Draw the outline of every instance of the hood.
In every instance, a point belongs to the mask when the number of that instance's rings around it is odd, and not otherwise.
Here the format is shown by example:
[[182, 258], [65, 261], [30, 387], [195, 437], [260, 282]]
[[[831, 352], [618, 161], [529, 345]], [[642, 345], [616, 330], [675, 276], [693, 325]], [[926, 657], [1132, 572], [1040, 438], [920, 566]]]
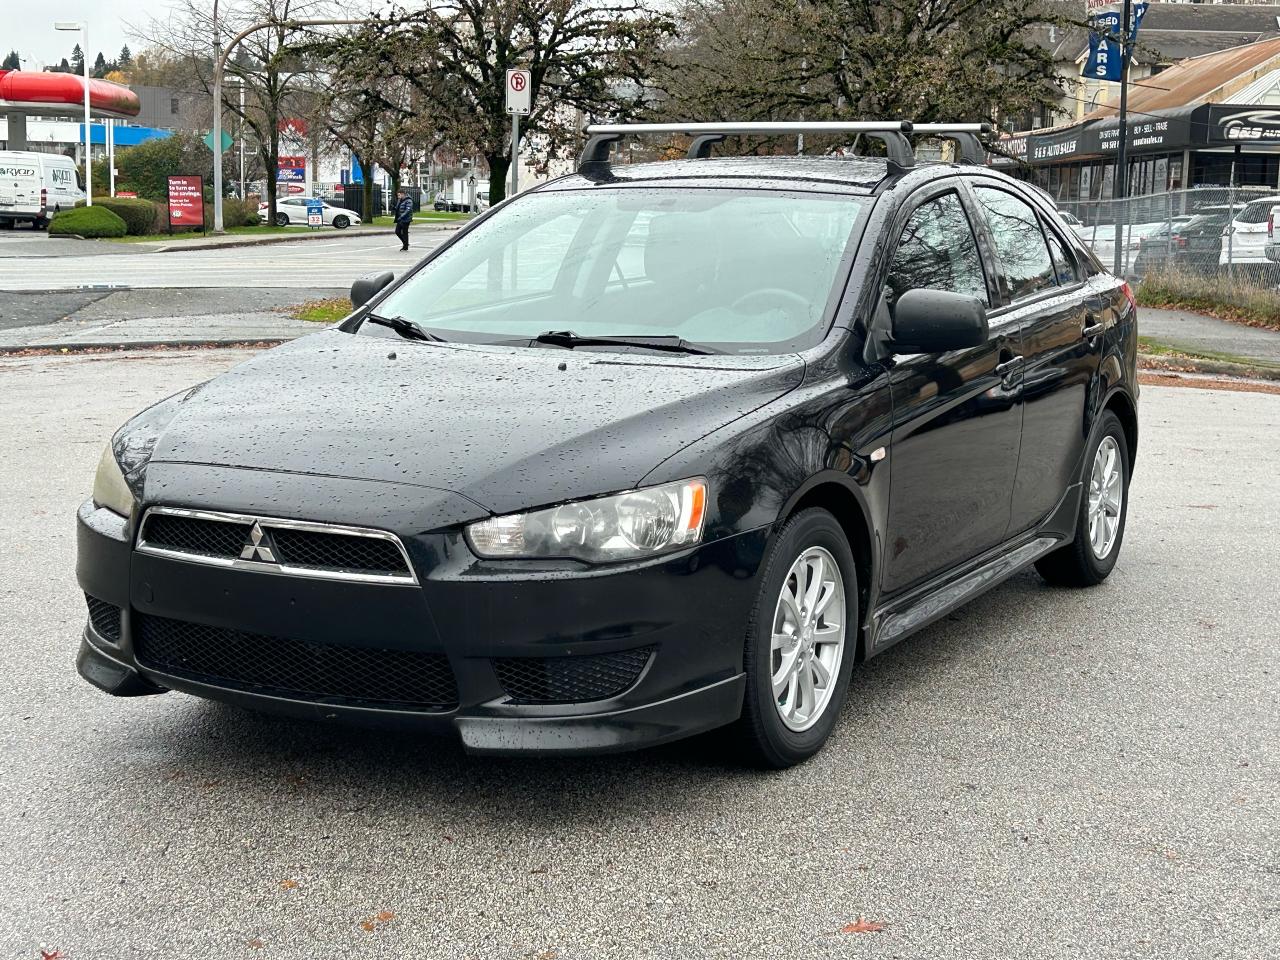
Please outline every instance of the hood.
[[497, 514], [629, 488], [662, 461], [692, 442], [793, 389], [803, 379], [804, 363], [794, 355], [763, 357], [705, 357], [414, 343], [328, 331], [267, 351], [188, 394], [156, 442], [151, 462], [189, 463], [418, 485], [462, 494]]

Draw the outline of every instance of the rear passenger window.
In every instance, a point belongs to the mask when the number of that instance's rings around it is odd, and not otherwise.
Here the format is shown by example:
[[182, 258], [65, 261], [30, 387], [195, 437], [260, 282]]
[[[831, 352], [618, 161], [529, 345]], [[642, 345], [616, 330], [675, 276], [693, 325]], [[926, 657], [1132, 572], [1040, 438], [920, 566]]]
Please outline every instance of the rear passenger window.
[[895, 299], [907, 290], [923, 288], [952, 291], [978, 297], [986, 304], [988, 300], [981, 260], [972, 229], [958, 195], [951, 192], [923, 204], [910, 216], [891, 264], [887, 282]]
[[1048, 240], [1058, 284], [1066, 286], [1072, 284], [1078, 279], [1074, 261], [1055, 232], [1050, 228], [1046, 228], [1044, 232]]
[[986, 214], [996, 249], [1004, 268], [1012, 299], [1016, 300], [1056, 286], [1056, 273], [1053, 261], [1036, 213], [1028, 204], [1009, 193], [996, 189], [978, 186], [975, 193]]

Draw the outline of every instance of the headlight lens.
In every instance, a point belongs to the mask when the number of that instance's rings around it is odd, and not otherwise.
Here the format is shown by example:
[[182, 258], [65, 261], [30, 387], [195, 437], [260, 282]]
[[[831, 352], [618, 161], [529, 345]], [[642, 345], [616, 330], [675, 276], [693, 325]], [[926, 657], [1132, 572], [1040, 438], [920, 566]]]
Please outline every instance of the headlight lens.
[[648, 557], [696, 543], [701, 539], [706, 503], [706, 482], [697, 478], [589, 500], [577, 501], [538, 511], [494, 517], [468, 526], [465, 534], [472, 551], [485, 558], [572, 558], [593, 563], [614, 562]]
[[95, 506], [109, 509], [125, 517], [131, 515], [134, 499], [114, 454], [112, 446], [109, 442], [104, 450], [99, 462], [94, 481], [92, 498]]

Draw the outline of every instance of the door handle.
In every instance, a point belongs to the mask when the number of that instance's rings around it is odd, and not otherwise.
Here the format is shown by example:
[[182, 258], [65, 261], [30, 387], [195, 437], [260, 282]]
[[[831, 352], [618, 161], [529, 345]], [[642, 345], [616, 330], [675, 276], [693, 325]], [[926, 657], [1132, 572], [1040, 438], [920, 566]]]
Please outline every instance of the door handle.
[[997, 364], [995, 368], [995, 373], [1003, 378], [1006, 377], [1021, 367], [1025, 359], [1023, 356], [1015, 356]]

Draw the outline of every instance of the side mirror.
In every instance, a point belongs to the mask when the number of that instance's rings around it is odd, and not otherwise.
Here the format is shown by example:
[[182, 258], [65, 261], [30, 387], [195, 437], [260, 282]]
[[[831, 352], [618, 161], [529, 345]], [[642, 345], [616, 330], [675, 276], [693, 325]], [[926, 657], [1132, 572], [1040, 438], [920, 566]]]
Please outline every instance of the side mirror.
[[366, 274], [356, 279], [351, 286], [350, 299], [353, 307], [358, 308], [362, 306], [370, 300], [381, 290], [390, 284], [394, 278], [394, 274], [390, 270], [375, 274]]
[[894, 353], [941, 353], [980, 345], [987, 342], [989, 335], [985, 307], [981, 300], [973, 296], [947, 291], [928, 289], [911, 289], [900, 295], [894, 305], [892, 323], [892, 347]]

